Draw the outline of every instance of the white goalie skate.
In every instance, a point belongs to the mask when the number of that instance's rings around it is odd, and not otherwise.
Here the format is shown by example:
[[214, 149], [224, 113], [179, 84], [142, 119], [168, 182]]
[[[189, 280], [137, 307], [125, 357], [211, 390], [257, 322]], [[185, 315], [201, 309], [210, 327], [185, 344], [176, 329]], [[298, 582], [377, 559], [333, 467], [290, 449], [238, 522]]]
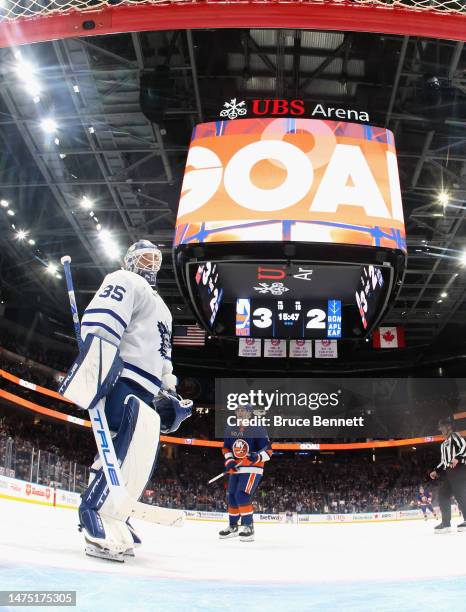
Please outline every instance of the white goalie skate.
[[80, 518], [79, 530], [84, 532], [85, 542], [86, 542], [85, 551], [86, 555], [90, 556], [118, 562], [125, 562], [125, 557], [134, 556], [134, 539], [126, 523], [108, 517], [102, 516], [94, 510], [81, 507], [79, 512]]

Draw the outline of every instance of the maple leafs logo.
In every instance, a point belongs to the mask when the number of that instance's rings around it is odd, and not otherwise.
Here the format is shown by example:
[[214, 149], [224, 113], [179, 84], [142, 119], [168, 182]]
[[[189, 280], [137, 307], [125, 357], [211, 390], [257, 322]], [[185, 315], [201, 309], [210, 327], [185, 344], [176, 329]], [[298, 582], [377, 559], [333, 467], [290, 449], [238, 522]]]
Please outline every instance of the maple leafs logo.
[[157, 325], [160, 337], [160, 341], [159, 352], [162, 357], [163, 358], [167, 359], [170, 353], [171, 347], [171, 334], [166, 324], [160, 321], [159, 321]]
[[395, 337], [391, 330], [387, 330], [382, 336], [384, 340], [388, 343], [390, 343], [394, 341]]

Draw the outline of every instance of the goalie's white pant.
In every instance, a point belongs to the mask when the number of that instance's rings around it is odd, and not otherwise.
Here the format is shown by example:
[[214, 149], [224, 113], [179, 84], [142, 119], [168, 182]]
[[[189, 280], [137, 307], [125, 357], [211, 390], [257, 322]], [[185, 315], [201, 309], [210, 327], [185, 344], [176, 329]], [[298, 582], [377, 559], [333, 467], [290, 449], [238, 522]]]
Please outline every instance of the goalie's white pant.
[[[123, 395], [134, 388], [124, 380], [119, 381], [107, 399], [106, 410], [115, 426], [115, 410], [120, 412], [121, 420], [117, 435], [113, 439], [116, 454], [120, 462], [124, 483], [131, 498], [138, 500], [145, 488], [151, 476], [156, 463], [160, 433], [160, 416], [140, 398], [133, 394], [127, 395], [122, 402]], [[100, 467], [83, 497], [79, 510], [80, 524], [84, 529], [87, 540], [113, 552], [124, 552], [133, 546], [133, 539], [130, 531], [125, 524], [127, 516], [122, 517], [118, 494], [109, 491], [103, 471]], [[115, 405], [120, 400], [120, 406]]]

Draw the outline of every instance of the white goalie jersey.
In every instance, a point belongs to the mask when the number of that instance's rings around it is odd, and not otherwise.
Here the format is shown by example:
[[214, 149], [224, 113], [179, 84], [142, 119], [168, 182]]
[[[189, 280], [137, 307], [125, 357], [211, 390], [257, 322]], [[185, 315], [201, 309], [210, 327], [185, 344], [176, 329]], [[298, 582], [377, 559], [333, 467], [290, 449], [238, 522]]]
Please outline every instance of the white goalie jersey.
[[121, 357], [125, 365], [121, 377], [132, 379], [155, 396], [163, 385], [163, 379], [172, 374], [171, 351], [172, 316], [163, 299], [155, 292], [144, 278], [133, 272], [123, 270], [119, 270], [107, 275], [83, 314], [81, 325], [83, 341], [89, 332], [100, 336], [119, 346]]

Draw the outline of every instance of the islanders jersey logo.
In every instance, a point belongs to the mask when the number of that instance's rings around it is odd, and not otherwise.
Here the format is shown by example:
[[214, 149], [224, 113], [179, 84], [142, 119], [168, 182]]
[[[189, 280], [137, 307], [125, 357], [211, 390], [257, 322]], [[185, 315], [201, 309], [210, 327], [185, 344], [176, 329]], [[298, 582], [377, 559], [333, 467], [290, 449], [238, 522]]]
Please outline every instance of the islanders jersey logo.
[[233, 443], [232, 450], [233, 453], [236, 459], [243, 459], [248, 455], [249, 451], [249, 446], [247, 442], [242, 439], [238, 439]]

